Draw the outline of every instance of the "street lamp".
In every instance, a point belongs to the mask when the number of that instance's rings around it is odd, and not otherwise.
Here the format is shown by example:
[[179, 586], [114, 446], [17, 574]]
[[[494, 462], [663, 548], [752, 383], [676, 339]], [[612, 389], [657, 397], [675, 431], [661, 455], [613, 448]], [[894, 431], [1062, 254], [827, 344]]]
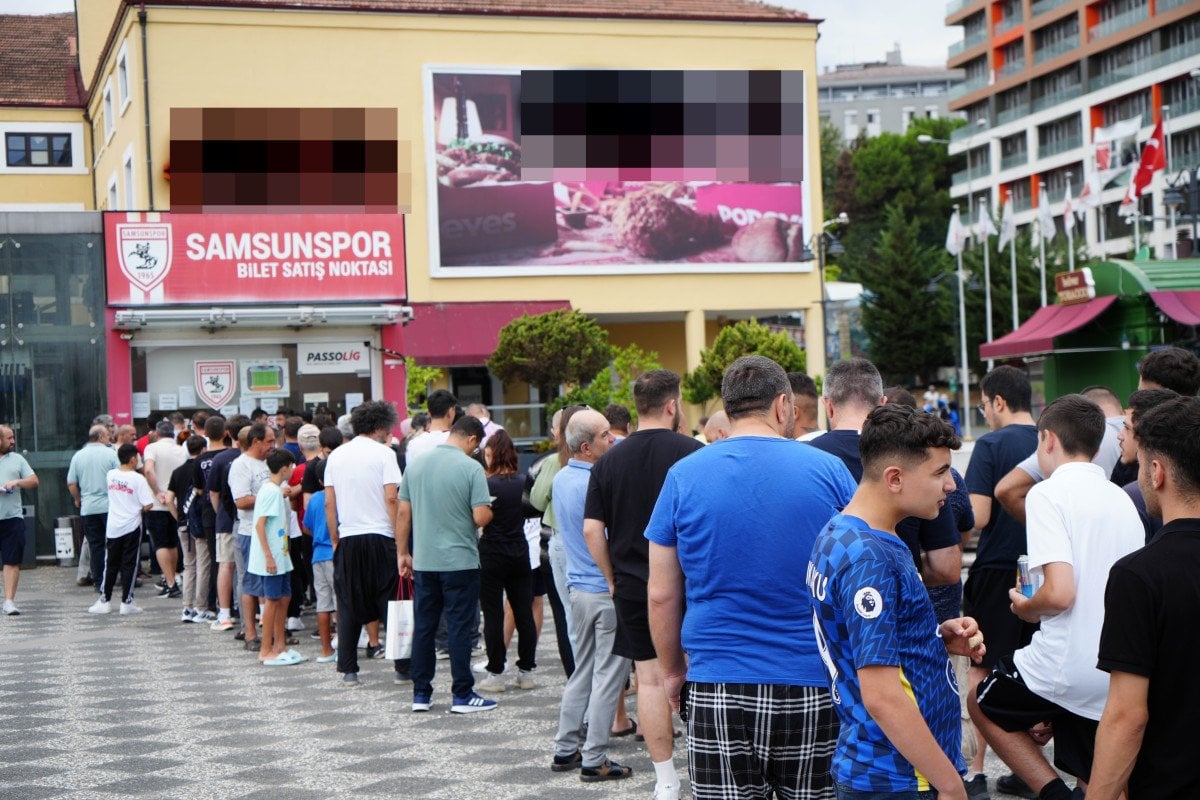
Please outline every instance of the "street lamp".
[[[969, 407], [970, 395], [964, 384], [960, 389], [960, 398], [965, 395], [965, 406], [960, 402], [959, 420], [963, 430], [969, 438], [972, 434], [972, 425], [973, 409]], [[929, 281], [922, 291], [931, 294], [939, 294], [941, 281], [953, 277], [958, 278], [959, 288], [959, 298], [963, 296], [963, 282], [965, 274], [957, 272], [946, 272], [938, 275]], [[954, 324], [961, 331], [960, 344], [960, 359], [965, 376], [968, 357], [965, 348], [965, 324], [960, 312], [960, 306], [956, 305], [954, 309]], [[966, 283], [965, 289], [975, 291], [979, 289], [979, 284], [976, 278], [972, 276]]]
[[840, 212], [837, 217], [824, 222], [821, 231], [815, 235], [807, 242], [800, 256], [801, 260], [809, 261], [816, 257], [820, 283], [822, 320], [822, 336], [826, 366], [833, 360], [832, 355], [827, 293], [825, 283], [825, 255], [839, 256], [846, 252], [838, 239], [833, 234], [826, 231], [829, 227], [849, 224], [849, 215], [845, 212]]

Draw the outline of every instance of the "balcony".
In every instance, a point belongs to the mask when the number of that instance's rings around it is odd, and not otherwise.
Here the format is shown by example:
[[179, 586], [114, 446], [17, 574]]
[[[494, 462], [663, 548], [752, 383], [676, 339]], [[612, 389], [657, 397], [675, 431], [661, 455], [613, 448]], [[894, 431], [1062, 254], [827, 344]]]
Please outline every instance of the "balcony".
[[1189, 3], [1192, 0], [1159, 0], [1156, 4], [1156, 14], [1161, 14], [1165, 12]]
[[1109, 19], [1099, 23], [1088, 30], [1088, 41], [1095, 41], [1123, 30], [1149, 17], [1149, 4], [1147, 4], [1134, 8]]
[[1075, 84], [1037, 98], [1034, 98], [1031, 103], [1031, 111], [1035, 112], [1043, 110], [1076, 98], [1082, 95], [1083, 91], [1082, 84]]
[[952, 185], [956, 185], [965, 184], [972, 180], [986, 177], [991, 174], [990, 164], [984, 163], [977, 164], [967, 169], [954, 173], [952, 177]]
[[[1169, 104], [1171, 118], [1174, 119], [1200, 110], [1200, 95], [1194, 95], [1188, 98], [1173, 101]], [[1144, 121], [1144, 125], [1152, 124]], [[1149, 116], [1148, 112], [1143, 116]]]
[[999, 112], [996, 116], [996, 124], [1000, 125], [1018, 120], [1029, 114], [1029, 104], [1024, 102]]
[[945, 15], [948, 17], [954, 14], [974, 1], [972, 0], [951, 0], [947, 3]]
[[989, 81], [987, 76], [977, 76], [968, 79], [952, 88], [948, 94], [948, 99], [952, 100], [984, 87], [988, 85]]
[[1076, 134], [1045, 145], [1039, 144], [1038, 153], [1039, 158], [1046, 158], [1075, 149], [1081, 148], [1083, 143], [1081, 134]]
[[1024, 19], [1018, 14], [1014, 14], [997, 22], [995, 26], [995, 34], [1000, 35], [1022, 24]]
[[1024, 59], [1007, 62], [1002, 66], [998, 72], [998, 77], [1002, 78], [1018, 74], [1025, 71], [1026, 63]]
[[1022, 196], [1016, 196], [1013, 198], [1014, 210], [1018, 212], [1030, 210], [1032, 209], [1032, 195], [1024, 195]]
[[949, 137], [951, 142], [956, 142], [968, 139], [987, 130], [988, 125], [980, 125], [975, 122], [970, 122], [953, 130]]
[[1021, 150], [1021, 151], [1002, 156], [1000, 162], [1000, 169], [1004, 170], [1023, 165], [1028, 163], [1028, 150]]
[[1079, 37], [1077, 33], [1066, 38], [1045, 46], [1034, 51], [1034, 63], [1039, 64], [1063, 54], [1073, 51], [1079, 47]]
[[1034, 17], [1047, 12], [1065, 4], [1069, 0], [1037, 0], [1032, 4], [1031, 13]]
[[985, 42], [987, 38], [986, 32], [982, 32], [967, 36], [962, 41], [956, 42], [948, 47], [948, 58], [952, 59], [958, 55], [979, 45]]
[[1089, 80], [1089, 91], [1095, 91], [1125, 80], [1143, 75], [1145, 73], [1190, 56], [1200, 53], [1200, 39], [1196, 39], [1168, 49], [1094, 77]]

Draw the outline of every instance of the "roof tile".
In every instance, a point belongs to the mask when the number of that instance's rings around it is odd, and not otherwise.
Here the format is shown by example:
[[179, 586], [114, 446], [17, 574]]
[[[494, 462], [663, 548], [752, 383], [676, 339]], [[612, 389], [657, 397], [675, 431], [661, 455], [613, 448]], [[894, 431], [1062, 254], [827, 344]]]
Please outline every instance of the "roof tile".
[[0, 39], [4, 44], [0, 49], [0, 105], [81, 107], [83, 103], [74, 40], [76, 33], [74, 13], [43, 15], [0, 15]]

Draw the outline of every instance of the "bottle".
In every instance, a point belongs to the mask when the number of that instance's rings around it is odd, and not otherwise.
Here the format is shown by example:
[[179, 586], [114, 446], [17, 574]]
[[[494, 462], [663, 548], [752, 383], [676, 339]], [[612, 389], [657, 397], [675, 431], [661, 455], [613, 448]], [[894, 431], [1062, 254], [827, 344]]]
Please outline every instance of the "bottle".
[[1025, 597], [1032, 597], [1034, 593], [1034, 588], [1029, 566], [1029, 559], [1027, 555], [1020, 555], [1017, 560], [1018, 572], [1018, 588]]

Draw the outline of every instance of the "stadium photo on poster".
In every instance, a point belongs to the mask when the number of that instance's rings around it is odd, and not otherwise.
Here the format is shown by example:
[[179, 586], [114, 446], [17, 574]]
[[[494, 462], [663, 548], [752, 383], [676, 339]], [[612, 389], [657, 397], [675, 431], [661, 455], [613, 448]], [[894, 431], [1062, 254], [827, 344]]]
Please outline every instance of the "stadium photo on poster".
[[808, 178], [814, 172], [814, 156], [808, 152], [803, 72], [770, 70], [489, 70], [427, 67], [427, 151], [431, 215], [431, 273], [438, 277], [469, 276], [729, 272], [806, 272], [814, 267], [804, 244], [811, 226]]

